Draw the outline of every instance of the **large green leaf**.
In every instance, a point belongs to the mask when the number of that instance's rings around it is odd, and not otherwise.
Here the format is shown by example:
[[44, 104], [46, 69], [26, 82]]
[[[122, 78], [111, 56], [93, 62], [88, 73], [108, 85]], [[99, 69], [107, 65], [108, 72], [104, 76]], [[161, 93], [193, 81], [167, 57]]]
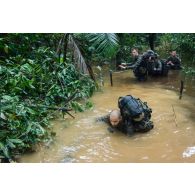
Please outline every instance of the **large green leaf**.
[[7, 147], [1, 142], [0, 143], [0, 152], [1, 150], [6, 158], [10, 158], [9, 151]]
[[91, 33], [93, 34], [88, 34], [86, 35], [95, 48], [96, 48], [97, 52], [103, 53], [109, 57], [115, 54], [116, 54], [117, 49], [119, 45], [118, 36], [114, 33], [94, 33], [96, 34]]

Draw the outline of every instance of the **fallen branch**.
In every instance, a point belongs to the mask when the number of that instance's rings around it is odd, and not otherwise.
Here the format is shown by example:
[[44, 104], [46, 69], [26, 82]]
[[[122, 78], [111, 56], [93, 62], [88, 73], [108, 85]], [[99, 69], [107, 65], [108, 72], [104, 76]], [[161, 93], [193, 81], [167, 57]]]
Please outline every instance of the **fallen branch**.
[[63, 117], [64, 119], [64, 114], [66, 113], [72, 117], [72, 118], [76, 118], [74, 116], [69, 113], [69, 111], [73, 110], [71, 108], [63, 107], [55, 107], [40, 105], [30, 105], [30, 107], [37, 108], [37, 107], [42, 108], [50, 109], [51, 110], [55, 110], [62, 111]]
[[76, 95], [79, 91], [78, 88], [73, 94], [73, 95], [69, 97], [69, 98], [65, 100], [65, 105], [69, 103], [67, 102], [69, 102], [74, 99]]

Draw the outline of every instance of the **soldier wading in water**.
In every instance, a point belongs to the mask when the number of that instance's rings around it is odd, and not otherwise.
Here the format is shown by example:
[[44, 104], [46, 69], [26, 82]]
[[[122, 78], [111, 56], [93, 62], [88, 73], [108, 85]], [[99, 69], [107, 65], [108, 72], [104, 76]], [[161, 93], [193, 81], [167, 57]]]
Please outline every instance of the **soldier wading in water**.
[[128, 136], [132, 136], [134, 133], [139, 132], [143, 133], [148, 131], [152, 129], [153, 127], [153, 123], [154, 122], [150, 121], [152, 110], [152, 109], [148, 107], [146, 102], [142, 102], [139, 98], [136, 98], [130, 95], [128, 95], [123, 97], [119, 97], [118, 102], [118, 106], [120, 110], [115, 109], [111, 111], [108, 115], [98, 118], [97, 121], [102, 121], [106, 122], [109, 126], [108, 130], [113, 133], [116, 130], [118, 130], [128, 135]]

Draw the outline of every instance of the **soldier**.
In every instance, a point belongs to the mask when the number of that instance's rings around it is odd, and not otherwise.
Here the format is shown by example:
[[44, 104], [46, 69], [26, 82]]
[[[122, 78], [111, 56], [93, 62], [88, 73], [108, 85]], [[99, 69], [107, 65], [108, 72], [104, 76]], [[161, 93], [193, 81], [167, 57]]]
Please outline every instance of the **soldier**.
[[169, 65], [166, 64], [164, 60], [160, 60], [159, 57], [160, 56], [156, 53], [154, 53], [154, 55], [155, 57], [153, 62], [149, 64], [148, 69], [148, 74], [151, 76], [167, 76], [169, 71]]
[[109, 124], [108, 131], [113, 133], [117, 128], [119, 131], [123, 131], [124, 129], [124, 125], [123, 123], [121, 114], [119, 110], [115, 109], [116, 110], [113, 110], [108, 114], [105, 116], [97, 118], [97, 121], [102, 121], [108, 124], [108, 126]]
[[181, 69], [181, 61], [177, 55], [175, 50], [171, 51], [170, 54], [171, 56], [167, 59], [166, 64], [170, 66], [171, 69]]
[[140, 56], [137, 48], [132, 48], [131, 50], [131, 54], [133, 58], [133, 62], [131, 63], [123, 63], [120, 65], [118, 66], [122, 69], [133, 69], [134, 66], [135, 68], [135, 64], [141, 60], [141, 56]]
[[131, 54], [133, 58], [133, 62], [131, 63], [124, 63], [118, 66], [123, 69], [133, 69], [134, 74], [136, 78], [140, 81], [148, 79], [147, 78], [147, 64], [145, 59], [144, 56], [140, 55], [139, 56], [138, 50], [137, 48], [133, 48], [131, 51]]
[[149, 50], [142, 55], [139, 55], [137, 49], [132, 49], [132, 55], [134, 59], [134, 62], [129, 64], [123, 64], [118, 66], [122, 68], [123, 69], [133, 69], [134, 74], [136, 78], [140, 81], [144, 81], [147, 80], [148, 75], [152, 75], [150, 76], [157, 75], [168, 76], [169, 66], [162, 60], [158, 59], [158, 54], [151, 50]]
[[139, 81], [143, 81], [147, 80], [149, 67], [154, 63], [155, 59], [155, 55], [153, 51], [151, 50], [149, 50], [143, 54], [137, 61], [134, 65], [134, 67], [133, 71], [135, 76]]
[[108, 131], [113, 133], [116, 129], [120, 131], [121, 131], [129, 136], [131, 136], [136, 132], [146, 132], [152, 129], [153, 127], [153, 123], [154, 122], [150, 121], [151, 115], [152, 110], [148, 107], [146, 102], [143, 102], [139, 99], [132, 96], [128, 95], [129, 96], [119, 97], [118, 104], [120, 111], [118, 110], [114, 110], [106, 116], [98, 118], [97, 121], [103, 121], [109, 124], [110, 128], [109, 126]]

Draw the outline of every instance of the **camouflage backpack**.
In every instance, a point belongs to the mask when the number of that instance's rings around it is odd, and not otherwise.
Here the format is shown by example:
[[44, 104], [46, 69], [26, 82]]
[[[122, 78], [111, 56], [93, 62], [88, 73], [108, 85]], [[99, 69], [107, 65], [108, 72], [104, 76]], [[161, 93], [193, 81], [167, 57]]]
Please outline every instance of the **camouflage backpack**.
[[131, 118], [135, 118], [139, 117], [143, 112], [144, 114], [144, 118], [148, 120], [151, 118], [152, 109], [148, 107], [148, 106], [146, 102], [142, 102], [139, 98], [136, 98], [130, 95], [126, 95], [128, 96], [120, 97], [119, 96], [118, 102], [118, 106], [121, 112], [121, 114], [124, 118], [125, 119]]

